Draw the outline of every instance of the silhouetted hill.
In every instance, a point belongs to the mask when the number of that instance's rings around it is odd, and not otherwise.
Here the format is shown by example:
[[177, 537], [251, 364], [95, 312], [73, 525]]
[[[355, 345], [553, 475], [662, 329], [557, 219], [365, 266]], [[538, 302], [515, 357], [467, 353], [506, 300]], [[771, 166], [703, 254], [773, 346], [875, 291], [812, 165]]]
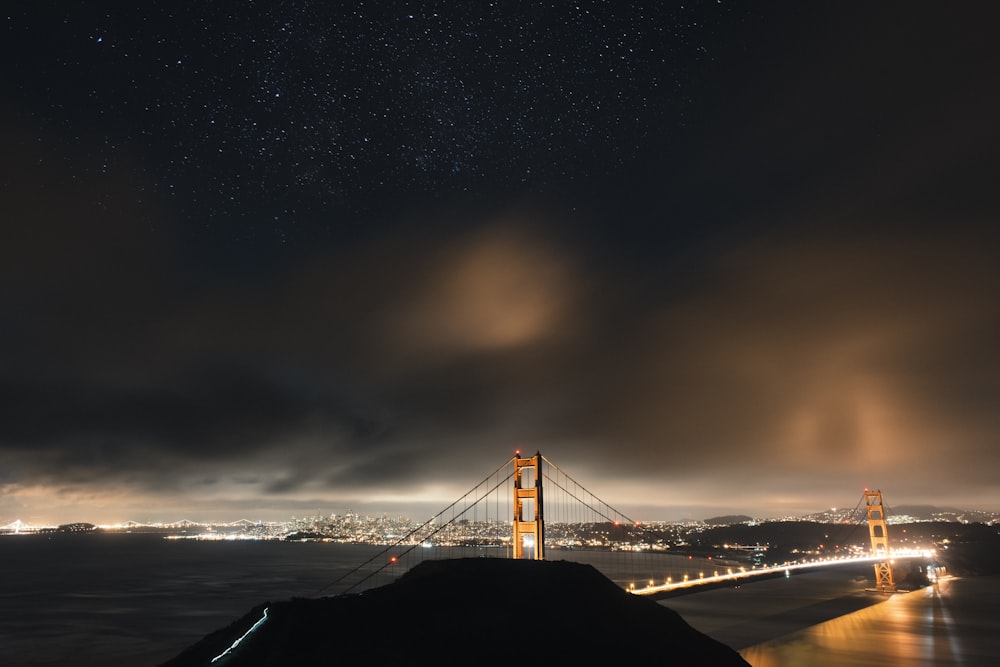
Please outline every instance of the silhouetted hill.
[[737, 524], [743, 524], [754, 521], [753, 517], [745, 515], [725, 515], [723, 516], [713, 517], [704, 520], [704, 523], [710, 526], [725, 526]]
[[218, 667], [334, 664], [348, 657], [360, 664], [392, 664], [406, 660], [417, 664], [505, 664], [516, 662], [559, 664], [593, 664], [597, 661], [667, 665], [748, 666], [735, 651], [693, 629], [675, 612], [653, 601], [626, 593], [591, 566], [563, 561], [531, 561], [496, 559], [462, 559], [421, 563], [392, 584], [356, 595], [317, 599], [298, 599], [261, 605], [230, 626], [213, 633], [168, 662], [163, 667], [188, 667], [208, 665], [267, 612], [267, 620], [225, 657], [213, 663]]
[[725, 553], [715, 547], [725, 544], [765, 544], [769, 546], [767, 557], [769, 561], [778, 562], [796, 558], [799, 553], [816, 549], [818, 545], [842, 545], [848, 543], [867, 544], [869, 537], [867, 526], [845, 526], [803, 521], [772, 521], [753, 525], [738, 524], [725, 526], [715, 526], [689, 537], [690, 545], [685, 551], [725, 557]]

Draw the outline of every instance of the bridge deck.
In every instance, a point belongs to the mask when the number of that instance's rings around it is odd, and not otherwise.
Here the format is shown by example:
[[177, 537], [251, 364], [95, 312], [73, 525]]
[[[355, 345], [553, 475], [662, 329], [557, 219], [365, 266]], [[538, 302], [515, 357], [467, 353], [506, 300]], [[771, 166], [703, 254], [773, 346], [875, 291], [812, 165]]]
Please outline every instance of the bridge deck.
[[[751, 579], [785, 574], [790, 575], [795, 572], [812, 570], [825, 567], [861, 563], [875, 563], [885, 559], [879, 556], [861, 556], [863, 557], [821, 559], [807, 562], [789, 563], [767, 567], [750, 569], [741, 568], [737, 571], [733, 568], [727, 568], [727, 573], [692, 579], [686, 578], [679, 582], [668, 581], [662, 584], [629, 589], [631, 593], [638, 595], [662, 596], [669, 593], [706, 586], [732, 584]], [[929, 556], [928, 552], [911, 550], [894, 552], [891, 559], [898, 559], [919, 557], [924, 558]]]

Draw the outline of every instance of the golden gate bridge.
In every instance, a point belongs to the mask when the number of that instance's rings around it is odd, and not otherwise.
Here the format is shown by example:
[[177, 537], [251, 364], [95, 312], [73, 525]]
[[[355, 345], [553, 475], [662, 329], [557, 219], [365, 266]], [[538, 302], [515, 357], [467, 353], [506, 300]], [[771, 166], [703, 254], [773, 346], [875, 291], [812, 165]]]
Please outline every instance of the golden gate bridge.
[[[540, 453], [525, 457], [518, 451], [471, 489], [427, 521], [416, 524], [410, 531], [392, 536], [366, 560], [315, 593], [351, 594], [388, 583], [421, 561], [473, 557], [571, 560], [592, 565], [632, 594], [661, 597], [711, 586], [735, 585], [764, 578], [853, 563], [872, 563], [875, 581], [869, 591], [897, 592], [892, 566], [897, 559], [916, 558], [929, 559], [932, 554], [924, 550], [890, 549], [882, 491], [866, 489], [852, 515], [865, 505], [852, 529], [867, 521], [871, 550], [842, 551], [834, 555], [810, 557], [768, 563], [763, 554], [759, 563], [684, 552], [666, 524], [637, 522], [605, 502]], [[763, 553], [767, 549], [758, 545], [753, 550]]]

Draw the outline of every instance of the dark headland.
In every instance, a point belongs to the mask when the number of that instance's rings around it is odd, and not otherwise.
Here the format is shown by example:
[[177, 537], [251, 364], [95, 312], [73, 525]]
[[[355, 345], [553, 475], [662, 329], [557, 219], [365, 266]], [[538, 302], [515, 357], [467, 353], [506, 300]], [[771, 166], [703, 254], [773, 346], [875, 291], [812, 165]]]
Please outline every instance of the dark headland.
[[[628, 594], [591, 566], [564, 561], [534, 561], [479, 558], [422, 562], [392, 584], [353, 595], [315, 599], [296, 599], [262, 604], [228, 627], [213, 632], [166, 663], [162, 667], [307, 665], [332, 664], [349, 656], [355, 663], [374, 665], [406, 660], [422, 664], [503, 664], [508, 663], [593, 664], [604, 661], [665, 665], [748, 666], [734, 650], [693, 629], [675, 612], [651, 600]], [[226, 655], [211, 663], [265, 615], [267, 619]]]

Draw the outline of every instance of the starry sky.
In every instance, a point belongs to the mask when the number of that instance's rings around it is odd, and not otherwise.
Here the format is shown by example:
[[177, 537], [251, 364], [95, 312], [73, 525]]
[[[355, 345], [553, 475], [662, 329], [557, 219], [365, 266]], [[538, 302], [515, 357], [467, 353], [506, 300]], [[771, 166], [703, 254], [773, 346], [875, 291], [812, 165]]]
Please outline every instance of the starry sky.
[[354, 511], [432, 515], [481, 480], [518, 449], [541, 452], [605, 500], [639, 519], [699, 518], [735, 512], [767, 517], [854, 505], [865, 487], [881, 488], [889, 505], [925, 504], [1000, 511], [1000, 297], [998, 219], [1000, 68], [993, 4], [652, 2], [148, 2], [17, 3], [1, 12], [0, 190], [0, 523], [253, 518]]

